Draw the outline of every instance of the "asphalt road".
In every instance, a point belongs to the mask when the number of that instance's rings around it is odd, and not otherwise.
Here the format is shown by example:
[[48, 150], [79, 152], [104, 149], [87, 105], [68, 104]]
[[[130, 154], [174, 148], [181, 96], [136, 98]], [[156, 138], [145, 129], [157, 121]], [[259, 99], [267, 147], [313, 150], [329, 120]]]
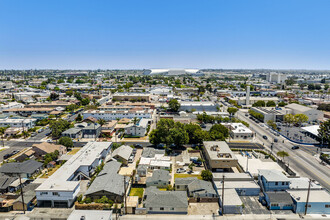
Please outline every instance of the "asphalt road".
[[39, 133], [37, 133], [37, 135], [33, 137], [31, 137], [27, 140], [32, 141], [39, 141], [46, 137], [46, 134], [51, 131], [49, 128], [45, 128], [45, 130], [43, 132]]
[[[317, 159], [318, 155], [312, 155], [316, 148], [317, 147], [309, 147], [300, 145], [301, 149], [296, 150], [292, 150], [291, 147], [297, 144], [293, 144], [281, 136], [275, 136], [268, 131], [265, 127], [261, 127], [257, 124], [244, 115], [240, 110], [237, 114], [239, 119], [246, 121], [250, 124], [250, 128], [257, 133], [257, 141], [264, 144], [266, 148], [270, 150], [270, 146], [274, 138], [276, 138], [280, 141], [278, 143], [274, 143], [273, 152], [284, 151], [288, 152], [290, 156], [285, 158], [285, 162], [292, 168], [302, 176], [305, 176], [313, 179], [319, 182], [324, 188], [330, 189], [330, 168], [327, 166], [321, 165]], [[268, 140], [265, 140], [261, 137], [264, 135], [268, 136]]]

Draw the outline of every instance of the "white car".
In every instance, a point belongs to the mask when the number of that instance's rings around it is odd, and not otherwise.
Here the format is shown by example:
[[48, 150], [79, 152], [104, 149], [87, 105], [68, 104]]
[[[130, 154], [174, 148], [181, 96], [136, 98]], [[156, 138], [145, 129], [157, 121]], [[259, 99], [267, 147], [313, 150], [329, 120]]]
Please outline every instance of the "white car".
[[178, 168], [176, 172], [179, 173], [183, 173], [187, 171], [183, 168]]
[[49, 143], [53, 143], [53, 140], [49, 139], [46, 141]]

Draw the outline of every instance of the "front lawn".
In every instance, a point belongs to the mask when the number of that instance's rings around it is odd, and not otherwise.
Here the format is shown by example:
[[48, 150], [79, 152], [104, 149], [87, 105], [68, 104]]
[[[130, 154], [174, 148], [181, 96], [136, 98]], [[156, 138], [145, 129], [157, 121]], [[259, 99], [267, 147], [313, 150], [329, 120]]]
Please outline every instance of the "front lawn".
[[133, 196], [137, 196], [142, 199], [144, 191], [144, 188], [131, 188], [130, 194], [128, 195]]
[[202, 176], [197, 174], [174, 174], [174, 179], [179, 178], [183, 178], [196, 177], [201, 180], [202, 180]]

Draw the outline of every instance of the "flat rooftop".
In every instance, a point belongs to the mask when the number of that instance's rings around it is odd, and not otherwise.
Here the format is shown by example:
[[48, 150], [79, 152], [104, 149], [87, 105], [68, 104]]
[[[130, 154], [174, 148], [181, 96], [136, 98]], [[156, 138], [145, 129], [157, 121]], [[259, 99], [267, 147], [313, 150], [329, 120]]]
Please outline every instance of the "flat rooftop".
[[219, 160], [223, 159], [224, 160], [233, 159], [237, 159], [233, 152], [231, 150], [228, 145], [225, 141], [204, 141], [203, 144], [209, 156], [212, 160]]
[[40, 191], [72, 191], [79, 185], [80, 181], [70, 181], [70, 179], [77, 170], [82, 166], [91, 166], [95, 160], [95, 159], [100, 157], [102, 152], [111, 146], [112, 142], [88, 142], [84, 147], [75, 154], [64, 164], [52, 175], [35, 190]]
[[[312, 190], [310, 191], [309, 202], [319, 202], [330, 203], [330, 194], [325, 190]], [[302, 202], [305, 203], [307, 198], [307, 194], [308, 190], [287, 190], [287, 191], [292, 197], [292, 198], [298, 202]]]

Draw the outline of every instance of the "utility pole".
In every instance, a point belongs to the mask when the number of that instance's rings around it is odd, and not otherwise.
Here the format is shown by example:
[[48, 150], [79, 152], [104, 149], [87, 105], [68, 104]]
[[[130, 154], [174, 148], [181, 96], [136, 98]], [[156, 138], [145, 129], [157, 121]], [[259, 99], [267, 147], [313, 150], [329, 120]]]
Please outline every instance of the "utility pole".
[[249, 156], [247, 154], [247, 159], [246, 172], [248, 172], [248, 164]]
[[25, 210], [24, 199], [23, 192], [23, 188], [21, 180], [21, 174], [19, 174], [20, 185], [21, 191], [22, 204], [22, 208], [25, 215]]
[[222, 208], [221, 206], [222, 210], [222, 215], [224, 215], [224, 191], [225, 177], [223, 173], [222, 184], [222, 200], [221, 204]]
[[312, 178], [311, 180], [310, 178], [309, 183], [308, 189], [306, 202], [305, 207], [305, 211], [304, 215], [308, 214], [307, 213], [309, 199], [310, 191], [311, 184]]
[[127, 213], [127, 198], [126, 189], [127, 191], [126, 186], [126, 177], [125, 175], [123, 179], [124, 181], [124, 209], [126, 215]]

